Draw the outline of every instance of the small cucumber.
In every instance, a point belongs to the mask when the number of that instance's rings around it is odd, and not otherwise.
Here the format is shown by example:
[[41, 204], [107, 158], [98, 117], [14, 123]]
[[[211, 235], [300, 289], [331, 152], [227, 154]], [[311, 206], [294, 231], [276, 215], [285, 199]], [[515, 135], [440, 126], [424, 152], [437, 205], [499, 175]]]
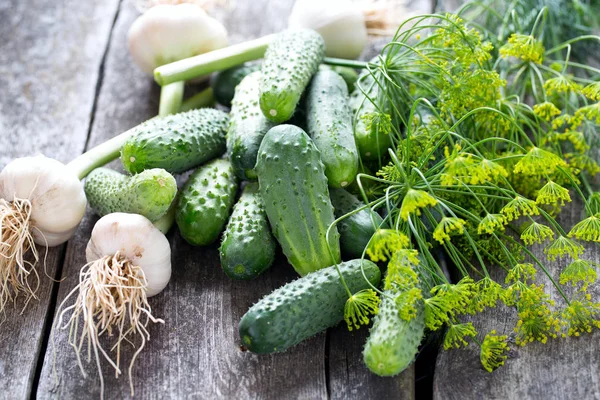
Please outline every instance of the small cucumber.
[[418, 301], [416, 305], [417, 311], [416, 315], [408, 321], [401, 317], [395, 300], [401, 293], [396, 290], [387, 290], [383, 292], [378, 314], [374, 318], [374, 322], [372, 327], [363, 352], [364, 362], [372, 372], [380, 376], [391, 376], [399, 374], [413, 362], [424, 334], [425, 325], [424, 318], [424, 306], [422, 301]]
[[353, 68], [340, 66], [331, 66], [323, 64], [320, 67], [321, 70], [332, 70], [339, 74], [342, 77], [346, 84], [348, 89], [348, 93], [352, 93], [355, 88], [356, 82], [358, 79], [358, 74]]
[[[366, 208], [341, 220], [337, 226], [340, 236], [341, 251], [347, 258], [361, 258], [365, 248], [378, 227], [383, 223], [383, 219], [375, 212]], [[366, 205], [356, 197], [343, 189], [331, 188], [330, 195], [337, 219]]]
[[253, 72], [260, 70], [261, 66], [257, 63], [245, 63], [214, 74], [211, 78], [210, 84], [213, 89], [214, 96], [217, 102], [225, 106], [230, 106], [237, 86], [246, 76]]
[[153, 222], [162, 217], [167, 211], [177, 193], [177, 186], [174, 177], [163, 169], [150, 169], [133, 176], [128, 176], [107, 168], [97, 168], [88, 175], [84, 187], [85, 193], [90, 206], [101, 216], [117, 212], [140, 214]]
[[[239, 332], [243, 345], [253, 352], [262, 354], [283, 351], [313, 336], [322, 331], [339, 323], [344, 318], [344, 307], [348, 297], [335, 265], [309, 274], [285, 285], [266, 296], [249, 309], [240, 321]], [[379, 269], [372, 261], [358, 259], [342, 263], [338, 266], [347, 285], [352, 293], [378, 285], [381, 277]], [[363, 277], [363, 271], [368, 281]]]
[[236, 88], [230, 115], [231, 119], [227, 135], [227, 147], [235, 173], [241, 179], [257, 180], [254, 168], [261, 141], [268, 130], [275, 125], [263, 115], [258, 103], [259, 95], [260, 72], [256, 71], [245, 77]]
[[315, 31], [307, 29], [299, 29], [297, 30], [289, 30], [279, 33], [267, 49], [261, 71], [260, 94], [260, 106], [265, 116], [272, 121], [279, 123], [286, 121], [292, 116], [302, 93], [308, 84], [313, 74], [317, 71], [324, 56], [324, 42], [321, 36]]
[[220, 156], [226, 151], [225, 136], [230, 117], [222, 111], [209, 108], [203, 108], [151, 120], [141, 124], [123, 146], [121, 150], [121, 158], [124, 168], [131, 173], [137, 173], [150, 168], [163, 168], [172, 173], [180, 173]]
[[213, 243], [222, 231], [226, 223], [235, 200], [235, 196], [237, 188], [237, 181], [229, 161], [222, 159], [217, 159], [200, 167], [192, 173], [183, 188], [178, 200], [176, 211], [176, 222], [183, 238], [191, 244], [199, 246]]
[[327, 180], [318, 150], [305, 132], [300, 128], [290, 125], [280, 125], [269, 130], [261, 144], [256, 169], [267, 215], [274, 233], [290, 263], [301, 276], [317, 270], [340, 262], [339, 234], [335, 227], [330, 231], [329, 243], [326, 238], [327, 229], [335, 220], [327, 185]]
[[328, 179], [328, 184], [333, 187], [345, 187], [355, 179], [358, 167], [358, 153], [354, 138], [352, 126], [352, 115], [348, 102], [348, 94], [346, 84], [339, 74], [331, 70], [321, 70], [315, 74], [308, 89], [306, 98], [307, 112], [307, 126], [308, 132], [320, 152], [322, 160], [325, 166], [325, 173]]
[[258, 183], [249, 183], [245, 188], [239, 200], [235, 205], [230, 219], [226, 228], [220, 248], [220, 255], [221, 265], [226, 275], [233, 279], [251, 279], [255, 278], [269, 268], [274, 261], [276, 244], [270, 230], [262, 199], [258, 191]]

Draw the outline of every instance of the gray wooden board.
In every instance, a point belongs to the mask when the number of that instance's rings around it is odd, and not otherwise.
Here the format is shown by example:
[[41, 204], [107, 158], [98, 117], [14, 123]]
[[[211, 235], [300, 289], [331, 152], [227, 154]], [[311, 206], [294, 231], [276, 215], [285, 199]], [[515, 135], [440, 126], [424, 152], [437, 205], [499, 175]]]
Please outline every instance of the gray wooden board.
[[[165, 325], [150, 326], [151, 340], [139, 358], [134, 373], [136, 398], [327, 398], [365, 398], [377, 395], [381, 398], [413, 398], [414, 382], [412, 369], [398, 378], [378, 379], [372, 377], [362, 363], [361, 351], [366, 330], [354, 336], [345, 334], [341, 326], [330, 333], [331, 346], [326, 347], [326, 334], [321, 334], [282, 354], [259, 356], [240, 350], [236, 324], [248, 307], [262, 296], [296, 276], [282, 255], [267, 274], [252, 282], [235, 282], [225, 277], [220, 268], [216, 246], [197, 248], [188, 245], [173, 231], [169, 236], [172, 246], [174, 276], [165, 291], [151, 300], [154, 315], [165, 319]], [[137, 14], [129, 0], [123, 0], [113, 35], [106, 63], [89, 145], [97, 144], [157, 113], [158, 90], [150, 78], [143, 75], [131, 62], [126, 46], [126, 33]], [[96, 398], [100, 395], [99, 381], [93, 365], [86, 366], [87, 378], [83, 378], [76, 364], [72, 349], [67, 345], [65, 331], [53, 329], [50, 343], [45, 358], [37, 394], [38, 398]], [[279, 30], [285, 26], [292, 1], [258, 1], [231, 1], [229, 10], [215, 10], [215, 14], [229, 28], [231, 41], [236, 42]], [[59, 304], [76, 283], [78, 270], [84, 263], [84, 248], [96, 218], [89, 212], [76, 235], [68, 246], [58, 298]], [[106, 382], [105, 399], [129, 397], [127, 375], [115, 379], [104, 361], [103, 366]], [[127, 348], [125, 360], [132, 354]], [[54, 345], [57, 350], [55, 359], [53, 355]]]
[[[467, 349], [442, 351], [437, 360], [434, 381], [434, 399], [519, 399], [600, 399], [600, 332], [596, 331], [592, 334], [587, 334], [576, 337], [549, 339], [547, 345], [535, 342], [523, 347], [518, 346], [512, 341], [508, 358], [504, 366], [491, 373], [484, 370], [479, 361], [479, 347], [471, 344]], [[509, 335], [509, 340], [514, 340], [513, 330], [517, 320], [516, 309], [500, 305], [470, 319], [480, 333], [479, 338], [480, 342], [488, 331], [496, 329], [499, 334]], [[560, 215], [559, 221], [567, 230], [581, 219], [581, 202], [567, 206]], [[540, 271], [538, 275], [538, 282], [544, 284], [547, 292], [551, 295], [557, 306], [564, 307], [564, 302], [547, 277]], [[561, 271], [568, 265], [569, 261], [565, 259], [555, 262], [548, 261], [545, 265], [557, 282]], [[598, 262], [600, 258], [600, 251], [596, 243], [586, 246], [586, 252], [582, 258]], [[597, 302], [600, 295], [599, 284], [592, 284], [589, 289], [593, 297]], [[534, 252], [540, 260], [546, 261], [542, 246], [537, 246]], [[503, 274], [495, 267], [492, 272], [499, 279], [503, 280]], [[573, 292], [570, 287], [561, 286], [569, 297]]]
[[[85, 143], [96, 92], [96, 84], [102, 59], [117, 8], [118, 0], [90, 3], [65, 0], [31, 0], [26, 2], [14, 0], [0, 0], [0, 105], [0, 170], [14, 158], [41, 152], [66, 163], [82, 152]], [[40, 350], [42, 346], [49, 308], [55, 284], [52, 280], [57, 275], [57, 266], [63, 261], [64, 245], [48, 250], [46, 262], [46, 275], [40, 270], [39, 300], [32, 300], [24, 311], [22, 297], [14, 306], [10, 306], [0, 326], [0, 399], [27, 399], [33, 383]], [[40, 256], [45, 256], [45, 249], [39, 248]]]

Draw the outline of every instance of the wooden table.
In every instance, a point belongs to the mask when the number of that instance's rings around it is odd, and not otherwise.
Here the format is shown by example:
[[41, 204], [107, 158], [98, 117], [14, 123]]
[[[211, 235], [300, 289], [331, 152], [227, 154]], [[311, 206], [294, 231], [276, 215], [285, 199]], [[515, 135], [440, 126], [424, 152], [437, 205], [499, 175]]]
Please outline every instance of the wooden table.
[[[165, 292], [150, 300], [155, 315], [165, 319], [165, 325], [150, 326], [151, 340], [137, 361], [134, 376], [136, 399], [284, 398], [415, 399], [415, 370], [413, 366], [396, 378], [378, 378], [368, 372], [360, 356], [367, 330], [350, 333], [342, 325], [313, 338], [282, 354], [259, 356], [240, 350], [236, 323], [254, 301], [295, 276], [281, 255], [270, 271], [253, 282], [235, 282], [225, 277], [220, 268], [216, 247], [200, 248], [189, 246], [174, 230], [168, 236], [172, 246], [174, 275]], [[159, 88], [133, 65], [126, 47], [126, 32], [138, 13], [131, 0], [78, 1], [72, 0], [0, 0], [0, 169], [15, 157], [41, 153], [64, 162], [157, 113]], [[33, 301], [24, 312], [11, 307], [0, 327], [0, 399], [100, 398], [99, 379], [92, 363], [86, 367], [88, 378], [82, 378], [72, 350], [66, 343], [66, 331], [52, 329], [57, 306], [76, 283], [78, 269], [85, 264], [84, 250], [96, 217], [89, 211], [75, 235], [67, 244], [49, 250], [38, 301]], [[477, 349], [442, 353], [437, 362], [433, 394], [434, 398], [557, 398], [600, 398], [598, 334], [592, 338], [568, 339], [542, 347], [535, 345], [513, 352], [506, 367], [489, 375], [479, 366]], [[232, 43], [283, 29], [293, 0], [230, 0], [230, 10], [218, 10], [217, 17], [228, 27]], [[129, 398], [128, 377], [115, 379], [106, 363], [102, 363], [106, 381], [105, 399]], [[494, 310], [475, 321], [484, 326], [499, 317], [509, 331], [516, 317], [510, 310]], [[428, 397], [425, 389], [418, 397]]]

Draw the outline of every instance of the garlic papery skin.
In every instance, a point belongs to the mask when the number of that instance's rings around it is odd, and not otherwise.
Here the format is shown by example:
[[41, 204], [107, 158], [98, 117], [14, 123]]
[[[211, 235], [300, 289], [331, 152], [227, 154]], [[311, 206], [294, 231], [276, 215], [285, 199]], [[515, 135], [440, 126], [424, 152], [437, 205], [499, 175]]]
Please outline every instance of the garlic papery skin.
[[89, 263], [107, 256], [112, 256], [118, 252], [131, 263], [140, 267], [144, 273], [147, 284], [146, 296], [151, 297], [161, 292], [169, 282], [171, 275], [171, 255], [170, 244], [164, 235], [146, 218], [140, 215], [123, 213], [111, 213], [98, 220], [92, 231], [91, 237], [86, 248], [86, 258]]
[[228, 46], [227, 29], [218, 21], [210, 16], [201, 8], [194, 4], [185, 3], [174, 5], [156, 5], [137, 18], [130, 28], [128, 35], [128, 44], [131, 55], [136, 64], [147, 74], [152, 75], [155, 68], [162, 65], [222, 48]]
[[368, 39], [368, 35], [363, 11], [357, 4], [347, 0], [296, 0], [288, 21], [289, 28], [307, 28], [315, 30], [320, 33], [325, 42], [325, 52], [327, 56], [339, 58], [354, 59], [358, 57], [366, 46]]
[[72, 171], [59, 161], [40, 155], [39, 156], [18, 158], [6, 165], [0, 174], [0, 197], [8, 202], [12, 202], [16, 200], [28, 200], [31, 204], [30, 231], [36, 244], [54, 246], [65, 242], [73, 235], [85, 213], [87, 201], [82, 183]]

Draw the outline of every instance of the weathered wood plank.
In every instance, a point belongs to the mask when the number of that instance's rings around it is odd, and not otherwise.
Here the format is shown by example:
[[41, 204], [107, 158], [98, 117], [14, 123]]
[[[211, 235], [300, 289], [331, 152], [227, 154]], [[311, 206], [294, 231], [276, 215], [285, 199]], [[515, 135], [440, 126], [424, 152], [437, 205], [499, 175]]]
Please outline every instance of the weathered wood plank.
[[[98, 74], [118, 4], [117, 0], [98, 2], [91, 4], [69, 0], [48, 1], [44, 0], [21, 1], [3, 0], [0, 5], [0, 78], [0, 170], [14, 158], [39, 153], [67, 162], [82, 152], [85, 143], [95, 96]], [[33, 383], [55, 283], [51, 279], [57, 277], [57, 267], [62, 261], [65, 246], [49, 249], [46, 261], [46, 275], [40, 267], [39, 300], [32, 300], [22, 314], [23, 303], [22, 298], [6, 312], [6, 318], [0, 325], [0, 399], [19, 399], [28, 397]], [[40, 253], [43, 257], [46, 250], [39, 248]]]
[[[481, 366], [479, 360], [479, 346], [472, 345], [466, 349], [440, 353], [436, 365], [434, 384], [434, 399], [459, 399], [463, 400], [487, 398], [518, 399], [600, 399], [600, 380], [597, 375], [600, 368], [600, 331], [590, 335], [586, 334], [578, 338], [550, 339], [547, 344], [533, 343], [521, 348], [512, 342], [508, 360], [504, 366], [491, 373], [486, 372]], [[516, 310], [503, 306], [499, 306], [471, 319], [481, 334], [478, 340], [483, 340], [484, 334], [495, 328], [500, 334], [509, 335], [509, 339], [514, 336], [513, 329], [517, 321]], [[581, 204], [572, 204], [565, 209], [559, 219], [562, 225], [569, 228], [581, 219]], [[564, 307], [564, 302], [546, 276], [539, 272], [538, 281], [546, 285], [546, 291], [550, 293], [557, 306]], [[547, 262], [546, 266], [557, 281], [561, 271], [568, 265], [569, 261], [563, 260], [559, 262]], [[600, 250], [596, 244], [586, 246], [586, 254], [582, 257], [596, 262], [600, 261]], [[596, 302], [600, 296], [600, 286], [596, 284], [589, 287]], [[541, 260], [545, 260], [541, 246], [534, 252]], [[562, 286], [569, 297], [573, 292], [569, 287]], [[499, 278], [501, 274], [496, 269], [495, 273]]]

